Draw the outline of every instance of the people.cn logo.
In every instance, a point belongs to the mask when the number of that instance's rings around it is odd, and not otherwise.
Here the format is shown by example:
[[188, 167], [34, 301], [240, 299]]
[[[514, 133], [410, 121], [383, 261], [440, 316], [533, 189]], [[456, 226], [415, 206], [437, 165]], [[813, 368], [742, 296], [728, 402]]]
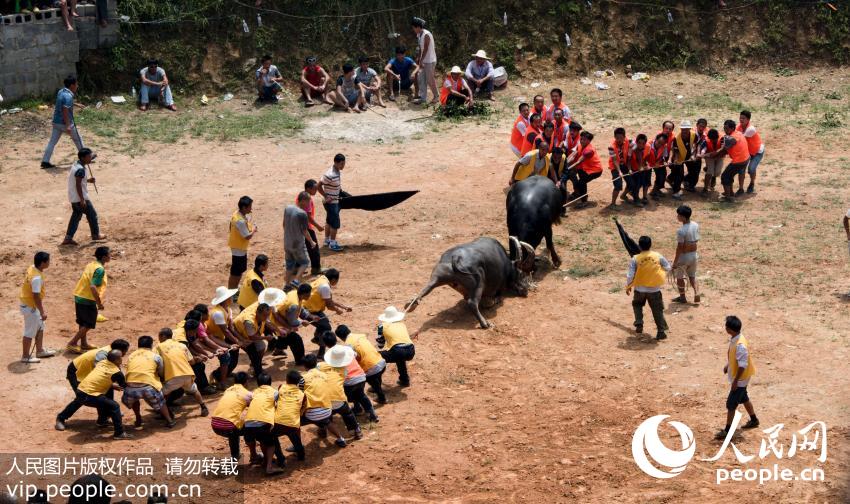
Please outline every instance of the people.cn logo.
[[682, 445], [680, 450], [672, 450], [665, 446], [659, 437], [659, 427], [670, 415], [656, 415], [644, 421], [635, 431], [632, 442], [632, 454], [636, 463], [641, 470], [650, 476], [661, 479], [673, 478], [682, 472], [693, 457], [696, 449], [693, 433], [688, 426], [680, 422], [672, 420], [666, 423], [674, 428], [680, 436]]

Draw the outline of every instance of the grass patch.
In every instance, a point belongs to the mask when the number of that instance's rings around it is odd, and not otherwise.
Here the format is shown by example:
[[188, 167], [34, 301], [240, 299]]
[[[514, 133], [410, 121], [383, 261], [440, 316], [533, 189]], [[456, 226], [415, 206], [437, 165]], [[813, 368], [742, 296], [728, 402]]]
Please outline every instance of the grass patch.
[[768, 100], [767, 112], [799, 112], [803, 106], [810, 101], [808, 94], [784, 94]]
[[818, 128], [822, 131], [840, 128], [843, 126], [843, 116], [840, 112], [834, 111], [826, 111], [817, 123]]
[[90, 107], [76, 113], [76, 118], [80, 125], [98, 136], [108, 138], [115, 138], [120, 134], [124, 123], [124, 117], [122, 114], [100, 109]]
[[39, 105], [48, 104], [49, 100], [44, 97], [28, 97], [9, 102], [4, 102], [2, 108], [9, 109], [19, 108], [23, 110], [29, 110], [36, 109]]
[[290, 134], [304, 128], [304, 124], [301, 119], [292, 115], [277, 107], [265, 107], [257, 113], [247, 114], [228, 112], [213, 116], [204, 116], [195, 121], [190, 128], [191, 135], [209, 140], [230, 141], [247, 138], [268, 137], [284, 134]]
[[737, 112], [747, 107], [741, 102], [732, 98], [728, 95], [723, 93], [709, 93], [694, 98], [689, 104], [696, 109], [703, 110], [713, 110]]
[[444, 121], [448, 120], [455, 121], [459, 121], [466, 117], [473, 117], [471, 116], [486, 118], [492, 115], [494, 111], [492, 107], [488, 104], [480, 101], [474, 101], [471, 108], [464, 105], [450, 104], [443, 106], [438, 106], [434, 113], [434, 119], [438, 121]]
[[576, 265], [565, 271], [566, 275], [570, 277], [575, 279], [582, 278], [586, 278], [596, 276], [602, 273], [603, 269], [600, 267], [591, 267], [583, 265]]
[[798, 74], [796, 71], [790, 68], [783, 66], [778, 66], [774, 68], [774, 75], [781, 77], [790, 77]]
[[660, 115], [667, 115], [672, 107], [670, 100], [657, 97], [647, 97], [637, 100], [634, 104], [634, 111], [642, 113]]
[[825, 94], [825, 99], [834, 100], [841, 100], [842, 98], [842, 94], [836, 91], [833, 91]]

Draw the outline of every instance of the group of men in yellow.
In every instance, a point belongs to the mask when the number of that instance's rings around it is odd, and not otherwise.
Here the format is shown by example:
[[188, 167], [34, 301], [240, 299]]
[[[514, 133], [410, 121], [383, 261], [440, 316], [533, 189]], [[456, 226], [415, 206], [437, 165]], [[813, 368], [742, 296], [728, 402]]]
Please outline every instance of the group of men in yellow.
[[[608, 152], [608, 167], [612, 177], [613, 190], [608, 208], [616, 211], [618, 197], [639, 207], [649, 204], [648, 196], [658, 201], [666, 194], [661, 191], [669, 184], [672, 199], [683, 199], [683, 191], [696, 192], [704, 159], [705, 173], [702, 195], [707, 197], [713, 190], [719, 177], [723, 191], [720, 201], [731, 202], [736, 195], [754, 194], [757, 169], [764, 155], [765, 147], [760, 135], [751, 121], [751, 111], [742, 110], [738, 122], [726, 120], [723, 125], [723, 136], [717, 130], [708, 128], [708, 121], [703, 118], [697, 120], [695, 130], [689, 120], [682, 121], [677, 135], [673, 121], [663, 121], [662, 129], [651, 141], [642, 132], [631, 141], [622, 127], [616, 128]], [[547, 108], [541, 95], [534, 96], [532, 108], [526, 102], [519, 105], [519, 115], [513, 124], [510, 141], [511, 148], [518, 158], [509, 181], [509, 185], [534, 175], [549, 177], [561, 190], [566, 204], [577, 202], [576, 209], [588, 205], [587, 184], [603, 174], [602, 160], [592, 144], [594, 136], [574, 120], [568, 108], [562, 101], [562, 90], [555, 88], [550, 93], [552, 103]], [[721, 162], [727, 155], [730, 161], [724, 170]], [[573, 192], [567, 193], [567, 181], [572, 182]], [[744, 183], [747, 172], [750, 180], [745, 192]], [[733, 192], [736, 177], [738, 181], [738, 190]]]

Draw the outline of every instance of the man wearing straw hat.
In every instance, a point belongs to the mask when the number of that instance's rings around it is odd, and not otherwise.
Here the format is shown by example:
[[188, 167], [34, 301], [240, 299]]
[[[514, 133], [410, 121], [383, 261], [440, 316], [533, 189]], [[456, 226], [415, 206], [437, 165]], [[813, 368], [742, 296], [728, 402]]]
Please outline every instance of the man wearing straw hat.
[[[240, 346], [241, 342], [235, 334], [233, 329], [232, 298], [238, 291], [238, 289], [229, 289], [224, 286], [220, 286], [216, 289], [214, 298], [210, 302], [208, 317], [205, 324], [206, 331], [208, 336]], [[228, 377], [232, 374], [238, 363], [239, 350], [238, 347], [229, 351], [229, 362], [226, 368], [218, 368], [210, 374], [210, 383], [218, 383], [220, 388], [224, 386]]]
[[471, 55], [475, 58], [467, 64], [465, 71], [465, 77], [475, 96], [478, 96], [482, 92], [486, 93], [490, 101], [495, 101], [492, 95], [494, 88], [494, 69], [490, 60], [487, 56], [485, 50], [478, 50], [475, 54]]
[[388, 363], [395, 363], [398, 369], [399, 377], [398, 384], [402, 387], [408, 387], [410, 382], [406, 364], [415, 357], [415, 347], [411, 339], [406, 326], [403, 321], [405, 314], [399, 311], [393, 306], [389, 306], [378, 318], [380, 323], [377, 328], [378, 334], [377, 342], [383, 357]]
[[461, 69], [457, 66], [453, 66], [443, 83], [440, 92], [440, 102], [443, 107], [448, 105], [461, 106], [465, 105], [471, 107], [473, 103], [472, 91], [467, 83], [463, 78]]
[[348, 398], [345, 392], [345, 382], [353, 366], [360, 369], [355, 359], [355, 351], [350, 347], [343, 345], [335, 345], [336, 335], [329, 331], [322, 335], [324, 341], [331, 346], [324, 354], [323, 358], [324, 362], [318, 363], [318, 369], [325, 373], [331, 386], [331, 404], [332, 414], [337, 414], [342, 418], [348, 431], [354, 433], [354, 438], [358, 440], [363, 437], [362, 430], [348, 403]]

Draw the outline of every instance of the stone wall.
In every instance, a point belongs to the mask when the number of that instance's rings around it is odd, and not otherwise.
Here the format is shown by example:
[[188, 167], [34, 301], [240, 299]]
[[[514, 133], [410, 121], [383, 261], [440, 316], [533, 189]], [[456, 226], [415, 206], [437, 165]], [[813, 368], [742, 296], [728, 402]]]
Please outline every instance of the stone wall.
[[75, 32], [66, 31], [61, 12], [57, 9], [46, 9], [37, 13], [0, 16], [0, 94], [8, 101], [31, 96], [53, 95], [62, 85], [62, 80], [69, 75], [76, 75], [76, 63], [81, 60], [81, 51], [113, 46], [117, 42], [120, 30], [116, 7], [116, 0], [108, 0], [108, 23], [106, 27], [99, 26], [96, 19], [96, 9], [94, 4], [78, 5], [77, 10], [81, 17], [74, 18]]

